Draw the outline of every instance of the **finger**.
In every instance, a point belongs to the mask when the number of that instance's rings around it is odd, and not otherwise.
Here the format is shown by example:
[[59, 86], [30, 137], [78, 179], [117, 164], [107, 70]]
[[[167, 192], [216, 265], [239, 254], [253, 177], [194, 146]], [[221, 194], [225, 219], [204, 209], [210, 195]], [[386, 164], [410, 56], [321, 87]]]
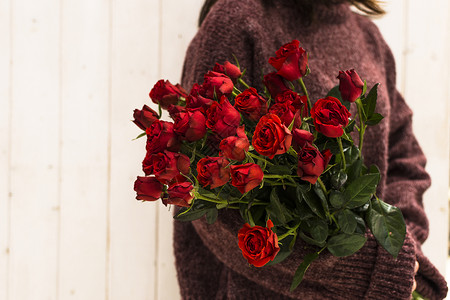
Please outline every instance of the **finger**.
[[414, 280], [412, 290], [414, 292], [416, 290], [417, 286], [416, 280]]
[[419, 264], [417, 260], [416, 259], [415, 264], [414, 272], [417, 273], [419, 269]]

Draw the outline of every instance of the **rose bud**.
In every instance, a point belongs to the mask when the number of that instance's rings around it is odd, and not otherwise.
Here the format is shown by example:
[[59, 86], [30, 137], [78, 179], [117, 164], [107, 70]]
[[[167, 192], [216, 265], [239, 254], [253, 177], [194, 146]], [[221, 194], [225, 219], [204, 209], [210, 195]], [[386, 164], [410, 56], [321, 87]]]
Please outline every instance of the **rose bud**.
[[291, 104], [295, 109], [295, 111], [301, 110], [300, 111], [302, 112], [302, 116], [303, 118], [308, 116], [308, 110], [307, 97], [305, 96], [301, 96], [297, 93], [291, 90], [288, 90], [284, 92], [279, 94], [275, 97], [275, 102], [278, 103], [283, 103], [287, 102]]
[[291, 132], [293, 137], [292, 144], [292, 145], [297, 152], [301, 150], [307, 143], [312, 144], [314, 139], [314, 138], [313, 134], [308, 131], [300, 129], [295, 129]]
[[194, 198], [193, 187], [192, 183], [188, 182], [179, 183], [169, 186], [167, 192], [167, 196], [162, 199], [162, 200], [165, 205], [169, 204], [173, 204], [180, 207], [189, 207], [192, 202]]
[[214, 102], [212, 104], [206, 113], [207, 118], [206, 123], [207, 127], [209, 128], [216, 134], [221, 138], [225, 138], [229, 136], [233, 136], [236, 135], [236, 131], [239, 126], [241, 118], [240, 113], [231, 105], [226, 97], [222, 97], [220, 103]]
[[307, 71], [307, 56], [306, 52], [303, 48], [299, 47], [299, 40], [293, 40], [293, 41], [284, 45], [278, 50], [276, 52], [276, 57], [269, 57], [269, 63], [278, 70], [277, 74], [289, 81], [293, 81], [298, 79], [305, 75]]
[[134, 184], [134, 190], [136, 191], [137, 195], [136, 199], [144, 201], [153, 201], [158, 200], [161, 196], [163, 189], [163, 185], [154, 177], [142, 177], [138, 176]]
[[278, 237], [272, 230], [273, 224], [270, 218], [267, 222], [267, 227], [256, 226], [252, 227], [247, 223], [238, 231], [238, 244], [245, 259], [247, 259], [248, 263], [258, 267], [262, 267], [270, 261], [273, 260], [280, 250], [278, 243]]
[[229, 162], [226, 158], [222, 157], [206, 157], [201, 159], [200, 159], [197, 165], [197, 179], [202, 186], [206, 188], [209, 184], [211, 189], [221, 186], [225, 184], [229, 181], [230, 175], [230, 170], [228, 166]]
[[244, 126], [240, 126], [242, 127], [237, 128], [237, 136], [231, 136], [224, 139], [220, 142], [221, 155], [229, 159], [234, 160], [240, 161], [244, 160], [246, 156], [246, 152], [248, 152], [250, 144], [247, 136], [245, 132]]
[[205, 115], [201, 112], [199, 107], [199, 109], [187, 109], [183, 112], [178, 113], [173, 115], [174, 123], [174, 131], [177, 135], [190, 142], [198, 141], [204, 137], [206, 133], [206, 119]]
[[348, 125], [349, 121], [348, 119], [351, 115], [344, 105], [342, 105], [339, 100], [330, 96], [323, 99], [319, 99], [314, 105], [311, 110], [311, 116], [313, 119], [315, 129], [324, 135], [328, 137], [334, 138], [339, 137], [343, 135], [343, 129]]
[[157, 119], [151, 126], [146, 129], [147, 139], [146, 149], [150, 154], [161, 152], [167, 149], [168, 150], [174, 152], [178, 152], [180, 145], [177, 137], [173, 129], [174, 125], [173, 123], [162, 121]]
[[142, 110], [135, 109], [133, 115], [134, 119], [133, 121], [137, 126], [143, 130], [146, 130], [154, 121], [158, 120], [158, 114], [152, 109], [148, 106], [144, 105], [142, 109]]
[[213, 67], [213, 71], [227, 75], [233, 82], [236, 82], [239, 77], [241, 77], [242, 73], [238, 67], [228, 61], [227, 61], [222, 65], [216, 63], [214, 69]]
[[286, 152], [289, 148], [292, 140], [292, 136], [290, 132], [286, 126], [282, 124], [281, 120], [277, 115], [273, 114], [267, 114], [261, 118], [255, 129], [252, 141], [252, 145], [257, 152], [262, 155], [267, 156], [271, 159], [276, 155], [282, 154]]
[[250, 120], [255, 121], [259, 120], [263, 115], [267, 113], [267, 107], [266, 100], [258, 94], [255, 88], [249, 88], [244, 91], [240, 94], [235, 97], [235, 103], [234, 107], [239, 111], [248, 117]]
[[164, 151], [156, 154], [147, 153], [146, 157], [143, 162], [143, 170], [146, 175], [154, 174], [155, 176], [161, 183], [166, 184], [174, 178], [181, 173], [185, 175], [189, 173], [190, 162], [189, 158], [185, 155], [180, 153], [175, 153], [165, 150]]
[[344, 71], [339, 71], [338, 78], [340, 82], [339, 87], [340, 94], [341, 92], [342, 99], [351, 102], [355, 102], [357, 98], [361, 96], [363, 89], [364, 83], [354, 69]]
[[310, 182], [311, 184], [315, 184], [318, 178], [323, 172], [328, 164], [332, 154], [328, 149], [321, 153], [319, 152], [317, 148], [307, 143], [298, 154], [298, 166], [297, 173], [301, 178], [303, 180]]
[[233, 165], [229, 168], [231, 168], [231, 175], [232, 185], [236, 187], [243, 194], [251, 190], [261, 184], [264, 175], [262, 170], [260, 166], [256, 164], [252, 163], [248, 163], [243, 165]]
[[162, 108], [166, 109], [171, 104], [176, 105], [181, 97], [187, 97], [187, 93], [179, 84], [175, 85], [171, 84], [168, 80], [164, 81], [165, 80], [159, 80], [154, 86], [150, 92], [149, 95], [153, 102], [160, 105]]
[[273, 98], [274, 98], [279, 94], [285, 91], [289, 90], [289, 89], [285, 84], [282, 77], [276, 74], [278, 73], [275, 72], [271, 72], [271, 73], [264, 75], [264, 78], [263, 82], [264, 84], [267, 88], [272, 97]]
[[294, 128], [299, 128], [302, 122], [302, 118], [300, 117], [300, 113], [296, 114], [295, 108], [289, 102], [285, 102], [283, 103], [276, 103], [270, 107], [269, 112], [278, 116], [283, 124], [287, 127], [291, 124], [295, 116]]
[[216, 72], [210, 71], [204, 75], [204, 82], [202, 86], [205, 91], [205, 97], [213, 99], [215, 94], [218, 100], [224, 95], [228, 97], [232, 93], [234, 85], [231, 79], [227, 75]]

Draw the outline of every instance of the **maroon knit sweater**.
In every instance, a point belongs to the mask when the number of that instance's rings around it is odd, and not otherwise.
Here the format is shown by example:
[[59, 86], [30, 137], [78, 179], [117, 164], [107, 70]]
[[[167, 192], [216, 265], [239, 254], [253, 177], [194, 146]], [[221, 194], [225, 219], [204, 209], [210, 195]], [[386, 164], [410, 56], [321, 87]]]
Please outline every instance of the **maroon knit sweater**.
[[302, 283], [294, 292], [290, 293], [289, 288], [294, 272], [306, 253], [301, 240], [297, 242], [294, 253], [282, 263], [267, 267], [257, 268], [249, 266], [238, 247], [237, 234], [242, 225], [242, 220], [238, 212], [221, 210], [217, 222], [210, 226], [202, 219], [191, 223], [175, 222], [174, 245], [179, 283], [182, 299], [408, 299], [411, 294], [414, 275], [414, 265], [416, 258], [421, 266], [416, 277], [418, 292], [431, 299], [443, 299], [447, 293], [447, 284], [442, 276], [423, 254], [420, 246], [428, 236], [428, 222], [423, 209], [422, 194], [430, 186], [430, 178], [424, 169], [425, 158], [412, 132], [411, 125], [411, 112], [396, 89], [396, 75], [393, 55], [375, 25], [367, 18], [352, 12], [347, 4], [334, 5], [330, 8], [320, 7], [314, 22], [310, 25], [302, 19], [298, 0], [277, 0], [272, 8], [261, 5], [261, 0], [219, 0], [211, 10], [187, 51], [182, 80], [183, 88], [190, 89], [193, 83], [202, 83], [204, 73], [211, 69], [215, 62], [233, 61], [233, 53], [237, 57], [242, 67], [247, 69], [245, 80], [261, 91], [263, 87], [260, 76], [275, 70], [266, 62], [282, 44], [298, 39], [309, 54], [309, 63], [312, 73], [304, 79], [313, 101], [326, 95], [327, 91], [339, 82], [336, 78], [338, 71], [354, 68], [362, 78], [368, 80], [368, 87], [380, 81], [377, 111], [386, 117], [378, 126], [368, 128], [365, 137], [363, 154], [367, 165], [376, 164], [380, 169], [382, 176], [377, 192], [380, 197], [401, 209], [407, 224], [407, 233], [404, 245], [397, 259], [393, 259], [386, 251], [379, 246], [370, 233], [365, 246], [353, 256], [338, 258], [324, 251], [307, 272]]

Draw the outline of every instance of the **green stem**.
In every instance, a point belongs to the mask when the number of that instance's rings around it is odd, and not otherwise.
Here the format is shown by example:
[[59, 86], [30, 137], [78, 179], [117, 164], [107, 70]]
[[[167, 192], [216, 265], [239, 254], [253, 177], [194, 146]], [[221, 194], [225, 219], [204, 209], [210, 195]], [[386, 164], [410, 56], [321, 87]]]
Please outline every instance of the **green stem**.
[[247, 154], [253, 158], [254, 158], [261, 161], [266, 162], [268, 164], [273, 166], [274, 164], [270, 162], [269, 162], [264, 158], [254, 154], [250, 152], [247, 152]]
[[207, 197], [205, 197], [198, 193], [196, 193], [195, 196], [198, 200], [199, 199], [210, 202], [218, 204], [226, 204], [229, 202], [225, 201], [222, 201], [214, 199]]
[[301, 76], [298, 80], [299, 84], [300, 83], [303, 93], [306, 95], [308, 103], [308, 110], [310, 111], [312, 107], [311, 101], [310, 100], [309, 95], [307, 91], [306, 87], [303, 81], [302, 77]]
[[238, 78], [238, 82], [242, 84], [244, 87], [248, 89], [249, 88], [251, 87], [245, 82], [245, 81], [240, 78]]
[[318, 181], [320, 186], [321, 186], [322, 189], [326, 196], [328, 193], [328, 192], [323, 182], [319, 176], [317, 180]]
[[287, 232], [280, 236], [278, 236], [278, 241], [280, 241], [289, 236], [295, 233], [297, 229], [301, 223], [301, 222], [296, 225], [296, 226], [292, 228]]
[[362, 113], [362, 103], [360, 98], [359, 97], [356, 101], [357, 109], [358, 109], [358, 113], [360, 124], [360, 126], [358, 130], [359, 132], [359, 157], [360, 159], [362, 154], [363, 140], [366, 127], [366, 126], [364, 123]]
[[338, 137], [337, 139], [340, 151], [340, 152], [342, 159], [343, 168], [345, 171], [346, 167], [346, 161], [344, 153], [342, 144], [342, 140], [341, 137]]
[[272, 186], [289, 186], [296, 187], [296, 185], [292, 183], [284, 182], [283, 183], [271, 181], [267, 179], [264, 179], [264, 183], [266, 183]]
[[242, 93], [239, 89], [234, 86], [233, 87], [233, 95], [234, 93], [241, 94]]

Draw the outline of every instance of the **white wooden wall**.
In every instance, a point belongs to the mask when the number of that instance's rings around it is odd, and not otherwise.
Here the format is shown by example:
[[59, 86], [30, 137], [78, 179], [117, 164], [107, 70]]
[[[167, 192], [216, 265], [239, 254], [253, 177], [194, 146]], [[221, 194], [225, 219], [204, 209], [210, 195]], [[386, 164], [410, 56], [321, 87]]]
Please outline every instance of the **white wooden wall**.
[[[197, 15], [203, 0], [76, 0], [0, 0], [0, 300], [71, 299], [90, 300], [107, 299], [175, 299], [179, 297], [173, 262], [171, 243], [171, 211], [159, 204], [134, 201], [133, 181], [141, 173], [140, 164], [144, 155], [144, 140], [130, 141], [139, 131], [130, 120], [133, 109], [149, 103], [148, 91], [159, 78], [166, 78], [174, 83], [179, 81], [185, 49], [196, 30]], [[399, 74], [398, 86], [414, 109], [416, 133], [429, 159], [428, 169], [433, 177], [433, 186], [426, 195], [425, 203], [431, 222], [431, 234], [424, 248], [433, 262], [444, 272], [447, 247], [447, 217], [448, 160], [449, 76], [450, 31], [449, 26], [450, 6], [447, 0], [424, 1], [416, 0], [390, 0], [387, 5], [388, 15], [377, 22], [395, 53]]]

